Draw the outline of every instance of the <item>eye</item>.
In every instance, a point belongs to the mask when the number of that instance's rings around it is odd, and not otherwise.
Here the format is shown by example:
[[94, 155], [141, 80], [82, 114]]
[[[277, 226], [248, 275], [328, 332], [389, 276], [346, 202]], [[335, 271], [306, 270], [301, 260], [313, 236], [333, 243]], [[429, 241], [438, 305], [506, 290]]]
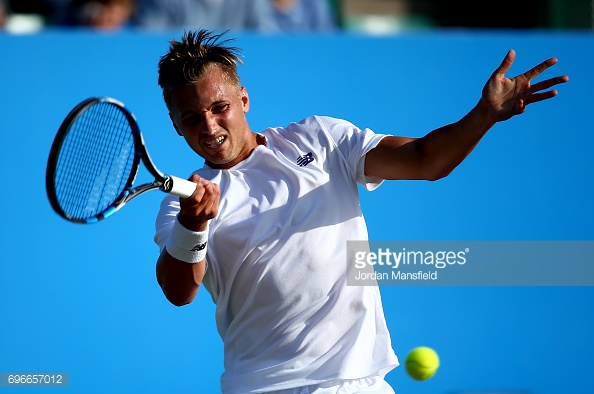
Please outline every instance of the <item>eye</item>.
[[229, 104], [225, 103], [223, 104], [218, 104], [212, 108], [212, 112], [215, 113], [219, 113], [225, 111], [229, 108]]
[[186, 116], [182, 119], [182, 123], [186, 125], [192, 125], [196, 124], [200, 122], [199, 116], [195, 115], [188, 115], [190, 116]]

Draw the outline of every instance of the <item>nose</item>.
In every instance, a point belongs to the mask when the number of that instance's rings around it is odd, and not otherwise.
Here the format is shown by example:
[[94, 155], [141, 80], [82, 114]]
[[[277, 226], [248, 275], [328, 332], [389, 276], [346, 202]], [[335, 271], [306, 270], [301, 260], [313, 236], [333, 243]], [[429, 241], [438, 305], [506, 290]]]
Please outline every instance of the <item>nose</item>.
[[217, 119], [217, 117], [213, 114], [207, 111], [204, 115], [203, 132], [210, 135], [214, 135], [218, 130], [219, 129]]

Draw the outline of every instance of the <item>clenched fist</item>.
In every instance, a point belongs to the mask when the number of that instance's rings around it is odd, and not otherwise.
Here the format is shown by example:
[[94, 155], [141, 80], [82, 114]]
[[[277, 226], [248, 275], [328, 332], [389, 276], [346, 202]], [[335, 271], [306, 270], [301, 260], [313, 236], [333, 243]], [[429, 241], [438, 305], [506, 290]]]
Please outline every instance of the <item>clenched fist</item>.
[[208, 221], [216, 216], [218, 212], [218, 206], [220, 198], [220, 189], [218, 184], [215, 184], [195, 174], [188, 179], [197, 184], [195, 192], [188, 198], [180, 198], [180, 211], [178, 219], [181, 224], [188, 229], [194, 231], [205, 231], [208, 226]]

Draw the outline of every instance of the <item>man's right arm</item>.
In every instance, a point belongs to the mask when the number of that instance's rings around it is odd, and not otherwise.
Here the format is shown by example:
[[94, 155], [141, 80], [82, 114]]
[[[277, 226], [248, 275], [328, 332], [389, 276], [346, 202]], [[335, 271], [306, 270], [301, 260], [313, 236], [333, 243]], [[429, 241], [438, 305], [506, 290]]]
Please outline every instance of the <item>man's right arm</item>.
[[158, 282], [164, 294], [169, 301], [176, 306], [182, 306], [191, 303], [196, 295], [205, 273], [206, 263], [206, 259], [197, 263], [191, 264], [177, 259], [173, 257], [164, 249], [157, 261], [156, 272]]
[[[167, 250], [167, 245], [162, 251], [157, 261], [156, 270], [157, 280], [167, 299], [173, 304], [177, 306], [185, 305], [193, 301], [201, 284], [206, 271], [206, 257], [197, 262], [187, 262], [172, 256]], [[182, 227], [190, 232], [199, 233], [208, 232], [208, 222], [217, 215], [220, 196], [220, 190], [218, 185], [210, 182], [193, 174], [190, 180], [196, 183], [196, 190], [191, 197], [184, 199], [180, 198], [180, 211], [176, 219]], [[169, 239], [167, 243], [175, 240]], [[170, 237], [176, 236], [173, 233]], [[191, 244], [188, 249], [192, 248]]]

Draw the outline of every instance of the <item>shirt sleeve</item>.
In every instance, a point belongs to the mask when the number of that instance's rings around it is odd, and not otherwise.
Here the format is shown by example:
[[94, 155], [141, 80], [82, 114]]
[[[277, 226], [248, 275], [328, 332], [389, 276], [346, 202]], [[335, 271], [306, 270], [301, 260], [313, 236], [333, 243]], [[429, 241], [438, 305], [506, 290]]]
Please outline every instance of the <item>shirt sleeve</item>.
[[350, 168], [352, 169], [355, 174], [357, 182], [366, 189], [371, 191], [377, 188], [383, 181], [384, 179], [366, 176], [364, 172], [365, 158], [366, 154], [378, 144], [387, 134], [377, 134], [368, 128], [362, 130], [353, 124], [345, 120], [329, 117], [317, 116], [318, 121], [334, 142]]
[[173, 195], [168, 195], [162, 200], [156, 220], [154, 241], [158, 245], [161, 252], [162, 252], [168, 239], [170, 233], [180, 209], [179, 198]]

